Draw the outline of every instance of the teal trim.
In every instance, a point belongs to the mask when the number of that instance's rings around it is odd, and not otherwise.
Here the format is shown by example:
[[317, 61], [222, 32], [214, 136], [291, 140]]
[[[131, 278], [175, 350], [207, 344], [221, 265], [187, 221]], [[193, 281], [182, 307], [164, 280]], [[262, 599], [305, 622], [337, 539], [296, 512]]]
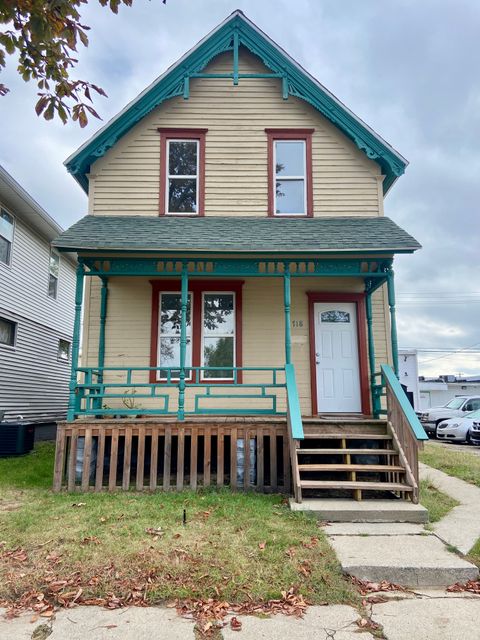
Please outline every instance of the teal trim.
[[387, 273], [387, 281], [388, 301], [390, 312], [391, 345], [392, 351], [393, 367], [396, 375], [399, 376], [398, 353], [398, 343], [396, 321], [395, 298], [394, 276], [394, 272], [392, 268], [390, 268]]
[[304, 434], [300, 408], [300, 404], [296, 382], [294, 364], [285, 364], [285, 372], [287, 395], [288, 418], [290, 429], [290, 435], [293, 440], [297, 440], [304, 439]]
[[190, 95], [190, 85], [189, 80], [190, 80], [188, 76], [187, 75], [184, 79], [184, 83], [183, 96], [184, 100], [188, 100]]
[[100, 318], [99, 335], [98, 358], [98, 365], [99, 369], [103, 368], [105, 363], [105, 341], [106, 323], [107, 315], [108, 293], [108, 277], [102, 277], [101, 297], [100, 304]]
[[71, 366], [71, 371], [69, 387], [69, 401], [67, 413], [67, 421], [73, 421], [80, 408], [81, 397], [77, 385], [77, 374], [80, 346], [81, 320], [83, 296], [85, 267], [81, 258], [79, 258], [76, 270], [75, 308], [74, 315], [74, 325], [72, 343]]
[[[347, 259], [284, 259], [210, 259], [191, 259], [186, 262], [189, 277], [282, 277], [287, 273], [292, 277], [353, 277], [377, 279], [384, 281], [386, 277], [385, 271], [391, 264], [391, 260]], [[85, 257], [84, 262], [90, 268], [86, 275], [93, 276], [141, 276], [162, 278], [167, 277], [180, 278], [184, 262], [179, 261], [175, 262], [171, 259], [133, 258]]]
[[288, 263], [285, 268], [284, 278], [284, 307], [285, 329], [285, 358], [286, 364], [291, 364], [291, 292], [290, 269]]
[[288, 89], [288, 94], [298, 97], [309, 103], [349, 138], [370, 158], [378, 162], [384, 175], [383, 187], [385, 194], [397, 178], [404, 173], [407, 162], [340, 102], [242, 14], [236, 11], [221, 25], [137, 98], [65, 162], [67, 169], [77, 180], [84, 190], [88, 193], [88, 173], [93, 162], [104, 155], [111, 148], [137, 123], [158, 106], [172, 97], [185, 95], [185, 78], [201, 73], [214, 58], [223, 52], [232, 50], [232, 42], [236, 33], [239, 44], [261, 59], [272, 72], [282, 77], [282, 92], [285, 99], [285, 82]]
[[239, 80], [239, 36], [237, 31], [235, 31], [233, 37], [233, 84], [238, 86]]
[[185, 369], [186, 356], [187, 338], [187, 316], [188, 294], [188, 267], [186, 263], [182, 265], [181, 288], [181, 315], [180, 338], [180, 366], [179, 381], [178, 420], [184, 420], [185, 412], [185, 389], [186, 385], [185, 380], [186, 376]]
[[389, 365], [381, 364], [382, 380], [389, 385], [401, 407], [404, 414], [407, 419], [414, 434], [417, 440], [428, 440], [428, 437], [422, 426], [399, 381], [396, 374]]
[[374, 417], [378, 418], [381, 407], [380, 399], [378, 393], [378, 386], [376, 383], [375, 368], [376, 370], [375, 359], [375, 351], [373, 327], [372, 298], [372, 292], [369, 286], [371, 281], [367, 281], [366, 301], [366, 315], [367, 323], [368, 345], [368, 352], [370, 375], [370, 384], [372, 404], [372, 412]]

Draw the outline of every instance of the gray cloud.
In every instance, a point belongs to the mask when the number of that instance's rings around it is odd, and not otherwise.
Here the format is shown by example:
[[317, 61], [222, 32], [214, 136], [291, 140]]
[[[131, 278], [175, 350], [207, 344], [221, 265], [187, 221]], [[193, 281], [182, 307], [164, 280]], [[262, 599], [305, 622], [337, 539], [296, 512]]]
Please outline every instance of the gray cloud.
[[[480, 304], [462, 302], [461, 294], [480, 291], [479, 247], [480, 157], [480, 84], [478, 78], [480, 6], [476, 0], [382, 0], [327, 2], [312, 0], [200, 0], [168, 0], [166, 7], [158, 1], [137, 0], [131, 9], [122, 7], [117, 17], [93, 3], [83, 11], [84, 21], [92, 26], [89, 49], [80, 52], [79, 76], [87, 77], [105, 88], [110, 98], [98, 100], [96, 106], [106, 121], [235, 8], [240, 8], [345, 103], [410, 160], [410, 166], [386, 199], [384, 211], [421, 241], [424, 248], [413, 256], [399, 257], [396, 262], [398, 309], [400, 345], [427, 348], [460, 348], [480, 342], [479, 318]], [[63, 167], [62, 161], [97, 129], [100, 123], [92, 121], [84, 132], [72, 124], [46, 123], [34, 115], [35, 88], [17, 78], [10, 63], [4, 79], [12, 92], [0, 101], [2, 124], [1, 163], [66, 227], [86, 213], [86, 197]], [[436, 359], [421, 366], [422, 373], [480, 372], [480, 353]], [[435, 292], [442, 301], [434, 304], [420, 298], [414, 305], [406, 301], [407, 293]], [[421, 359], [426, 361], [443, 354], [424, 354]]]

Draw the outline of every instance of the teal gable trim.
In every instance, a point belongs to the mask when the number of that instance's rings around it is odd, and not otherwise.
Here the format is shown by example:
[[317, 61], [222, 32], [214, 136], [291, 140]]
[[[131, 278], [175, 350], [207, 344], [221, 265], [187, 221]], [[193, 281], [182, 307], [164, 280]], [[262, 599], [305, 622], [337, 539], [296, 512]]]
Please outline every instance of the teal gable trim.
[[238, 72], [238, 46], [243, 46], [260, 58], [267, 67], [282, 80], [282, 95], [284, 99], [291, 95], [303, 99], [314, 107], [348, 137], [371, 159], [379, 163], [385, 176], [383, 186], [385, 194], [397, 178], [405, 172], [407, 161], [353, 114], [242, 14], [236, 10], [230, 17], [139, 96], [65, 162], [66, 167], [87, 193], [88, 191], [88, 173], [93, 162], [104, 155], [124, 135], [151, 111], [168, 99], [179, 96], [189, 99], [189, 79], [196, 74], [200, 74], [215, 57], [227, 51], [232, 51], [232, 73], [227, 75], [236, 85], [243, 77]]

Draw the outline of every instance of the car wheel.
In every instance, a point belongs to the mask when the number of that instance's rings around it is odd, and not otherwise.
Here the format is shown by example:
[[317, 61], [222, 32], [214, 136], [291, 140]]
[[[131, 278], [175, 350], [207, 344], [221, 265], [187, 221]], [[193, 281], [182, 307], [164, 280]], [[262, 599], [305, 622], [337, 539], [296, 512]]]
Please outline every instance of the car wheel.
[[472, 445], [471, 437], [470, 432], [467, 432], [466, 440], [466, 444], [471, 445]]

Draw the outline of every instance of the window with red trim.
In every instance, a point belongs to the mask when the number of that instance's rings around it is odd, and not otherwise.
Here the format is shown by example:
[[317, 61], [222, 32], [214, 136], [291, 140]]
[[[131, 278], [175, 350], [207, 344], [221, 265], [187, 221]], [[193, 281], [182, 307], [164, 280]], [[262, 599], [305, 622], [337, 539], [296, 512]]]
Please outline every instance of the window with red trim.
[[311, 137], [314, 129], [306, 129], [298, 130], [292, 129], [286, 130], [266, 129], [268, 144], [268, 214], [276, 216], [313, 216], [312, 167], [312, 150]]
[[160, 194], [159, 211], [160, 215], [204, 215], [205, 141], [205, 135], [208, 129], [173, 129], [159, 128], [161, 149], [160, 154]]
[[[186, 367], [204, 367], [200, 379], [209, 382], [231, 382], [234, 378], [233, 367], [241, 367], [241, 308], [242, 281], [191, 281], [189, 285], [189, 291], [187, 313], [187, 336]], [[172, 378], [178, 380], [180, 353], [180, 322], [181, 316], [180, 293], [180, 282], [166, 281], [152, 281], [152, 326], [151, 367], [173, 367]], [[167, 371], [152, 371], [151, 382], [161, 382], [167, 378]], [[192, 379], [192, 375], [187, 375], [187, 379]]]

